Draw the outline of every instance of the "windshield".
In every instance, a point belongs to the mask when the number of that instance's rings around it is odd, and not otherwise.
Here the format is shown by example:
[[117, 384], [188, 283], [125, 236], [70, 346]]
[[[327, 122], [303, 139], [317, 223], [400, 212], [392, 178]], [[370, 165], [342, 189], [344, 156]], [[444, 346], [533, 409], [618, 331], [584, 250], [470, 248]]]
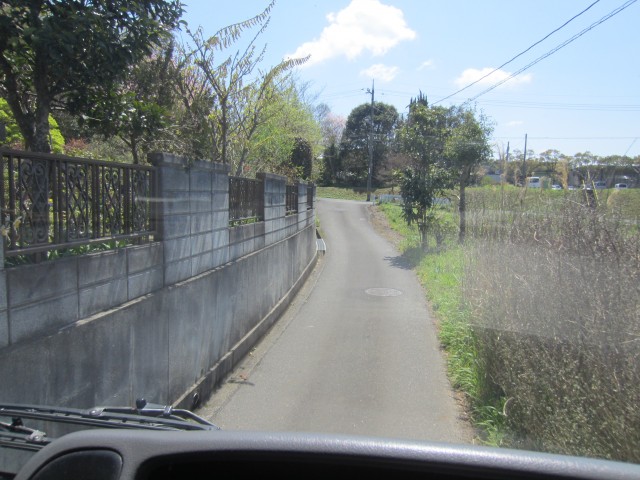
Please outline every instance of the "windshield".
[[[29, 455], [72, 429], [57, 416], [33, 416], [35, 405], [67, 409], [83, 428], [149, 425], [143, 410], [147, 400], [172, 428], [195, 419], [208, 429], [313, 432], [347, 434], [518, 449], [640, 464], [640, 146], [638, 127], [638, 3], [632, 1], [453, 1], [365, 0], [225, 2], [208, 0], [129, 2], [26, 2], [11, 0], [0, 5], [0, 380], [0, 474], [13, 475]], [[94, 414], [116, 406], [126, 420]], [[173, 417], [174, 408], [194, 416]]]

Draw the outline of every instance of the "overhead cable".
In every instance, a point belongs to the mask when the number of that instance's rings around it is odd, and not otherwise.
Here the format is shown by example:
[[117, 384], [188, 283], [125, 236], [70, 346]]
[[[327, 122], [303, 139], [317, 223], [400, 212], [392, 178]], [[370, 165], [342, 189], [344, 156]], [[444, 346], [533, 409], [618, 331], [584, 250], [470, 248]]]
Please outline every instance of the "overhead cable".
[[572, 37], [562, 43], [543, 55], [539, 57], [535, 60], [512, 74], [471, 98], [467, 99], [462, 105], [468, 104], [483, 95], [503, 84], [542, 60], [548, 57], [562, 48], [569, 44], [589, 31], [622, 11], [637, 1], [638, 0], [628, 0], [627, 2], [603, 17], [599, 20]]
[[435, 104], [439, 103], [458, 94], [483, 80], [512, 62], [545, 40], [553, 34], [562, 29], [572, 21], [589, 10], [591, 8], [601, 0], [596, 0], [581, 12], [575, 15], [560, 26], [529, 47], [498, 67], [461, 89], [433, 103]]

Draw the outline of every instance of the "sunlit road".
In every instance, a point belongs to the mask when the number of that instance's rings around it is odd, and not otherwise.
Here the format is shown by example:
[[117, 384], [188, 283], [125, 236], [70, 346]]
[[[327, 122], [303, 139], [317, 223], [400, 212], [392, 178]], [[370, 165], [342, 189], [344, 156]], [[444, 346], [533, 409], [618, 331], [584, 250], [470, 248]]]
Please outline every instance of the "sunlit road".
[[395, 437], [460, 443], [472, 441], [472, 431], [460, 418], [461, 412], [453, 397], [445, 372], [444, 362], [437, 342], [434, 324], [429, 315], [423, 291], [413, 271], [405, 266], [397, 251], [374, 231], [369, 221], [367, 203], [320, 199], [317, 204], [320, 224], [328, 250], [287, 312], [251, 356], [234, 372], [226, 383], [198, 413], [208, 418], [225, 430], [305, 431]]

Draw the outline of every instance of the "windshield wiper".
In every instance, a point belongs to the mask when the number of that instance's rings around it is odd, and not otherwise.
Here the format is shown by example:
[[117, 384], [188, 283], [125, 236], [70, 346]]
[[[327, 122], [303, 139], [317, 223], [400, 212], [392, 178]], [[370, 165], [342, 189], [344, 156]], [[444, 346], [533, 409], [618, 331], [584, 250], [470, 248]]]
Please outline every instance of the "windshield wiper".
[[13, 417], [11, 423], [4, 422], [0, 422], [0, 447], [5, 447], [23, 450], [36, 451], [51, 442], [44, 432], [24, 426], [20, 417]]
[[25, 450], [38, 450], [52, 441], [45, 433], [38, 430], [29, 428], [24, 425], [24, 420], [27, 419], [102, 428], [165, 430], [221, 430], [217, 426], [187, 410], [176, 409], [171, 406], [147, 403], [144, 399], [138, 399], [135, 407], [112, 407], [108, 406], [86, 409], [18, 404], [0, 404], [0, 417], [11, 418], [11, 422], [0, 422], [0, 446]]

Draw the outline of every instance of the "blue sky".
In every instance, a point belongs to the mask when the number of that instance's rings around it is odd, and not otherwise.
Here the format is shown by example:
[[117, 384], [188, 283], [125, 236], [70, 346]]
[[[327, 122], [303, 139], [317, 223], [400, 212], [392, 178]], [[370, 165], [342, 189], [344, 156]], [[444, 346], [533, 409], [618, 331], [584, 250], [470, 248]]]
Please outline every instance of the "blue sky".
[[[258, 45], [267, 47], [263, 68], [274, 65], [284, 58], [311, 55], [310, 60], [296, 72], [300, 80], [307, 83], [319, 102], [327, 103], [334, 114], [347, 117], [352, 109], [371, 100], [369, 91], [374, 80], [375, 100], [394, 105], [400, 113], [405, 113], [409, 100], [421, 91], [427, 95], [429, 102], [446, 106], [468, 102], [488, 116], [494, 124], [493, 141], [496, 147], [523, 150], [526, 133], [528, 150], [540, 153], [548, 149], [556, 149], [567, 155], [588, 151], [597, 155], [640, 155], [640, 2], [631, 0], [276, 0], [269, 25], [258, 41]], [[184, 0], [186, 12], [184, 18], [192, 28], [200, 25], [208, 36], [226, 26], [252, 17], [263, 11], [270, 2], [259, 0]], [[527, 49], [522, 55], [460, 93], [452, 94], [496, 69]], [[256, 32], [245, 33], [247, 40]]]

